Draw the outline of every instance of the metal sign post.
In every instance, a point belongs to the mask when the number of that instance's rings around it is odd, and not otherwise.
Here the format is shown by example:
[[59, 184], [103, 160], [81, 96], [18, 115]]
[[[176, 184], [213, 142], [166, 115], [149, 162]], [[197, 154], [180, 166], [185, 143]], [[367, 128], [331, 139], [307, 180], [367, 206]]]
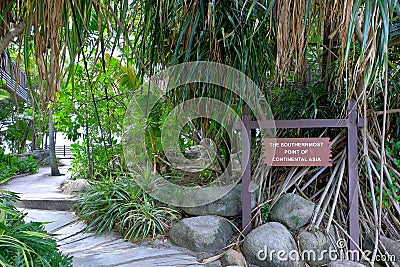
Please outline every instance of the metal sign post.
[[352, 240], [349, 243], [349, 249], [355, 251], [359, 243], [359, 191], [358, 168], [358, 141], [357, 131], [358, 127], [364, 127], [364, 121], [358, 118], [357, 103], [355, 100], [350, 100], [347, 119], [311, 119], [289, 120], [279, 120], [251, 121], [250, 116], [247, 110], [243, 112], [242, 119], [242, 127], [238, 128], [248, 133], [242, 135], [242, 170], [243, 174], [242, 181], [242, 225], [243, 233], [246, 234], [251, 230], [251, 198], [249, 190], [249, 186], [251, 179], [250, 144], [250, 133], [251, 129], [294, 128], [348, 128], [347, 152], [348, 160], [348, 198], [349, 218], [348, 222], [349, 234]]

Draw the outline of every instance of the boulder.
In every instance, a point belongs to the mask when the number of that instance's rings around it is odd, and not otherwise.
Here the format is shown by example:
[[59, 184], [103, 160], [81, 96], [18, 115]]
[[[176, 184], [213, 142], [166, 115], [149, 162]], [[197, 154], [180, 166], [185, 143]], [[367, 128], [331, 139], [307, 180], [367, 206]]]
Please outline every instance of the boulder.
[[50, 157], [50, 151], [46, 149], [47, 150], [34, 150], [32, 153], [33, 157], [39, 165], [40, 164], [44, 164], [46, 160], [48, 160]]
[[222, 267], [222, 265], [220, 261], [219, 260], [215, 260], [217, 261], [214, 261], [206, 263], [191, 265], [185, 265], [185, 267]]
[[[386, 262], [391, 262], [398, 265], [394, 265], [400, 267], [400, 241], [396, 241], [386, 237], [382, 236], [381, 235], [380, 240], [381, 242], [385, 248], [387, 252], [387, 255], [383, 255], [381, 256], [386, 258], [384, 258]], [[374, 243], [370, 237], [369, 236], [364, 244], [365, 248], [372, 252], [374, 249]]]
[[13, 155], [16, 157], [20, 159], [24, 159], [28, 158], [32, 156], [35, 161], [39, 164], [44, 165], [49, 161], [50, 153], [50, 151], [46, 149], [37, 149], [39, 150], [35, 150], [23, 153], [24, 154], [19, 154]]
[[337, 256], [336, 250], [328, 235], [327, 235], [320, 231], [311, 232], [305, 231], [299, 234], [299, 243], [302, 254], [302, 259], [308, 263], [312, 266], [320, 266], [328, 263], [337, 259], [338, 259], [338, 254]]
[[351, 261], [339, 260], [328, 264], [327, 267], [366, 267], [362, 264], [357, 262]]
[[202, 216], [186, 218], [174, 224], [169, 231], [169, 235], [171, 242], [172, 242], [179, 246], [184, 247], [196, 252], [211, 252], [220, 250], [226, 246], [230, 240], [234, 231], [234, 230], [230, 222], [223, 218], [218, 216], [209, 215], [207, 216]]
[[[196, 216], [205, 215], [216, 215], [225, 217], [241, 215], [242, 209], [241, 195], [242, 189], [242, 185], [238, 183], [233, 189], [223, 196], [215, 201], [208, 204], [202, 206], [192, 207], [187, 207], [183, 208], [184, 212], [190, 215]], [[252, 208], [257, 207], [257, 200], [258, 190], [255, 190], [251, 195], [251, 204]], [[198, 195], [193, 195], [192, 198], [204, 196], [200, 194]]]
[[221, 258], [221, 262], [223, 267], [230, 266], [246, 266], [246, 261], [242, 253], [238, 251], [231, 249], [229, 249]]
[[218, 260], [214, 261], [207, 263], [204, 265], [202, 266], [209, 267], [222, 267], [222, 265], [220, 261], [221, 260]]
[[64, 182], [63, 183], [61, 186], [61, 190], [64, 194], [71, 195], [77, 195], [80, 193], [86, 192], [90, 185], [86, 179], [77, 179], [75, 180], [68, 180]]
[[269, 220], [272, 221], [279, 222], [286, 226], [289, 230], [293, 231], [297, 231], [299, 228], [304, 226], [309, 223], [313, 213], [315, 207], [314, 203], [299, 196], [291, 193], [287, 193], [280, 198], [273, 206], [269, 215]]
[[50, 156], [49, 156], [45, 158], [39, 162], [38, 163], [43, 166], [49, 166], [51, 161]]
[[293, 267], [304, 266], [304, 264], [301, 260], [295, 241], [290, 232], [285, 226], [277, 222], [269, 222], [254, 229], [248, 234], [244, 240], [243, 247], [243, 253], [247, 261], [253, 264], [255, 264], [261, 267]]
[[400, 241], [396, 241], [382, 236], [381, 239], [380, 239], [388, 253], [387, 257], [391, 257], [386, 261], [392, 261], [394, 260], [399, 267], [400, 267]]

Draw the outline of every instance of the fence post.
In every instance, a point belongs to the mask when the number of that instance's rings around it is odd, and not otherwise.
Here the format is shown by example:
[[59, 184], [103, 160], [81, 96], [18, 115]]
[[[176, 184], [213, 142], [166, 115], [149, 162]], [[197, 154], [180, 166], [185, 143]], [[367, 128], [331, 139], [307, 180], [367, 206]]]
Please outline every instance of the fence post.
[[[357, 136], [358, 128], [357, 122], [358, 118], [357, 105], [357, 100], [352, 99], [349, 104], [348, 111], [348, 142], [347, 146], [348, 162], [348, 196], [349, 218], [348, 224], [349, 230], [349, 234], [353, 241], [349, 240], [349, 251], [356, 251], [359, 244], [359, 191], [358, 168], [358, 134]], [[352, 259], [355, 260], [360, 260], [358, 259]]]
[[242, 121], [243, 125], [242, 130], [242, 187], [242, 194], [241, 192], [242, 200], [242, 231], [245, 236], [250, 232], [252, 227], [251, 224], [251, 195], [249, 189], [251, 178], [251, 157], [250, 153], [251, 143], [251, 135], [250, 122], [251, 118], [248, 109], [244, 109], [242, 116]]

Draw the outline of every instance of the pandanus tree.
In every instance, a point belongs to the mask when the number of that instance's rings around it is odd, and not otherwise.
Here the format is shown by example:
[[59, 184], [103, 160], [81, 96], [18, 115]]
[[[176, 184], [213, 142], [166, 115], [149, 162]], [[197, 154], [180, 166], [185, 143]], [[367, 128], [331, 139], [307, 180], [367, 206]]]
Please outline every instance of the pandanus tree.
[[[139, 75], [149, 77], [160, 68], [191, 61], [204, 60], [227, 64], [243, 72], [253, 79], [265, 92], [277, 118], [321, 118], [344, 117], [346, 108], [350, 99], [356, 99], [361, 115], [371, 123], [362, 129], [360, 143], [362, 149], [360, 175], [363, 213], [363, 217], [370, 219], [362, 224], [362, 233], [375, 233], [375, 238], [382, 234], [398, 240], [399, 234], [397, 219], [400, 213], [398, 201], [399, 176], [397, 160], [398, 154], [399, 60], [399, 17], [400, 7], [398, 1], [337, 1], [333, 0], [319, 1], [299, 1], [277, 0], [275, 1], [146, 1], [131, 3], [128, 10], [132, 11], [132, 24], [124, 27], [134, 34], [125, 38], [124, 47], [131, 52], [129, 56], [135, 59]], [[330, 226], [335, 215], [336, 220], [345, 224], [347, 215], [337, 211], [337, 202], [346, 205], [346, 197], [336, 193], [347, 187], [341, 184], [344, 169], [339, 168], [343, 162], [339, 157], [334, 162], [337, 175], [326, 175], [316, 180], [308, 175], [316, 170], [293, 168], [280, 173], [256, 171], [263, 166], [254, 166], [254, 175], [261, 175], [267, 197], [272, 199], [289, 189], [297, 190], [321, 204], [320, 214], [314, 221], [314, 226], [320, 226], [325, 217], [325, 211], [330, 212], [326, 225]], [[179, 88], [168, 97], [171, 104], [175, 105], [187, 99], [204, 95], [218, 99], [234, 107], [240, 113], [243, 104], [226, 90], [212, 86], [196, 84]], [[334, 148], [338, 154], [346, 153], [344, 143], [339, 141]], [[197, 128], [211, 128], [212, 122], [198, 121]], [[335, 205], [330, 205], [329, 199], [335, 195], [339, 196]], [[208, 132], [211, 138], [216, 138], [218, 130]], [[337, 140], [344, 140], [338, 132]], [[109, 11], [117, 11], [108, 5]], [[330, 185], [321, 189], [321, 179], [323, 185]]]
[[[1, 45], [19, 35], [24, 52], [26, 66], [30, 66], [27, 54], [34, 52], [42, 83], [36, 97], [38, 103], [43, 103], [44, 110], [51, 110], [55, 92], [61, 88], [61, 82], [73, 85], [85, 78], [84, 93], [92, 108], [96, 128], [105, 151], [111, 154], [109, 138], [114, 134], [107, 128], [110, 111], [108, 104], [113, 101], [109, 93], [112, 87], [102, 86], [104, 97], [96, 98], [93, 75], [109, 70], [107, 57], [117, 57], [123, 66], [129, 66], [137, 80], [146, 81], [162, 68], [191, 61], [211, 61], [226, 64], [243, 72], [258, 84], [269, 100], [275, 117], [287, 119], [344, 117], [349, 100], [356, 99], [362, 116], [371, 123], [362, 129], [359, 142], [362, 146], [360, 175], [364, 216], [370, 220], [362, 224], [362, 231], [399, 238], [398, 218], [400, 211], [397, 192], [399, 188], [398, 155], [400, 149], [399, 106], [400, 4], [394, 0], [373, 0], [352, 1], [324, 0], [292, 1], [287, 0], [255, 1], [140, 1], [85, 0], [45, 1], [3, 1], [2, 14], [13, 17], [14, 21], [5, 16], [14, 27], [2, 28]], [[337, 176], [324, 175], [329, 194], [322, 194], [321, 182], [315, 180], [302, 181], [316, 170], [290, 169], [283, 171], [274, 179], [264, 172], [258, 163], [253, 169], [263, 182], [267, 198], [273, 198], [294, 187], [306, 195], [313, 196], [312, 200], [324, 203], [320, 219], [327, 209], [340, 222], [346, 222], [346, 215], [336, 211], [334, 206], [329, 206], [328, 198], [341, 188], [340, 170]], [[189, 98], [205, 96], [221, 100], [241, 115], [243, 103], [236, 95], [223, 88], [205, 84], [192, 84], [174, 89], [158, 107], [168, 110]], [[201, 130], [218, 144], [222, 144], [219, 152], [226, 157], [221, 162], [222, 168], [228, 159], [231, 148], [216, 122], [204, 118], [194, 121], [190, 133]], [[336, 152], [345, 153], [343, 142], [337, 142]], [[149, 147], [156, 147], [157, 138], [148, 138]], [[154, 161], [162, 165], [163, 161], [154, 156]], [[339, 194], [339, 202], [344, 203], [345, 197]], [[333, 164], [341, 165], [340, 156]], [[17, 34], [24, 25], [24, 34]], [[31, 40], [35, 42], [34, 49], [29, 45]], [[104, 102], [105, 110], [98, 106]], [[87, 141], [87, 153], [91, 149]], [[75, 76], [78, 69], [80, 77]], [[159, 157], [164, 160], [161, 151]]]
[[[28, 81], [31, 85], [29, 55], [33, 52], [36, 60], [39, 76], [39, 89], [37, 94], [31, 94], [31, 99], [38, 107], [44, 111], [43, 114], [48, 114], [51, 175], [60, 175], [57, 165], [55, 153], [54, 134], [54, 125], [52, 119], [51, 103], [54, 102], [54, 95], [56, 91], [60, 89], [61, 69], [60, 53], [61, 41], [59, 31], [62, 19], [60, 15], [65, 1], [3, 1], [1, 6], [2, 16], [2, 23], [1, 28], [2, 32], [1, 45], [1, 51], [3, 53], [7, 46], [16, 38], [24, 51], [25, 67], [27, 73]], [[30, 46], [31, 42], [34, 43], [34, 51], [32, 51]], [[18, 66], [22, 57], [18, 54]]]

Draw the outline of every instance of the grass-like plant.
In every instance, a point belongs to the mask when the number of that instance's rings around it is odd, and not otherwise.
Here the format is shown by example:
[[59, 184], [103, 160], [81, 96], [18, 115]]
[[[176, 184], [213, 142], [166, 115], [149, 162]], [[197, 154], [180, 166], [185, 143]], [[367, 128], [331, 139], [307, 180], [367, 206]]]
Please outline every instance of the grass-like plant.
[[179, 213], [175, 210], [160, 203], [148, 196], [132, 179], [125, 178], [117, 181], [94, 181], [90, 182], [91, 186], [80, 198], [75, 206], [77, 215], [88, 223], [87, 230], [93, 231], [98, 234], [108, 232], [115, 228], [126, 240], [142, 240], [146, 238], [152, 238], [164, 234], [169, 228], [170, 223], [174, 220], [178, 219]]
[[55, 240], [51, 239], [49, 234], [45, 230], [42, 222], [34, 222], [26, 223], [24, 220], [25, 214], [16, 209], [11, 203], [19, 198], [13, 193], [4, 190], [0, 190], [0, 266], [5, 267], [31, 267], [48, 266], [67, 267], [72, 266], [72, 258], [68, 256], [63, 256], [57, 247]]

